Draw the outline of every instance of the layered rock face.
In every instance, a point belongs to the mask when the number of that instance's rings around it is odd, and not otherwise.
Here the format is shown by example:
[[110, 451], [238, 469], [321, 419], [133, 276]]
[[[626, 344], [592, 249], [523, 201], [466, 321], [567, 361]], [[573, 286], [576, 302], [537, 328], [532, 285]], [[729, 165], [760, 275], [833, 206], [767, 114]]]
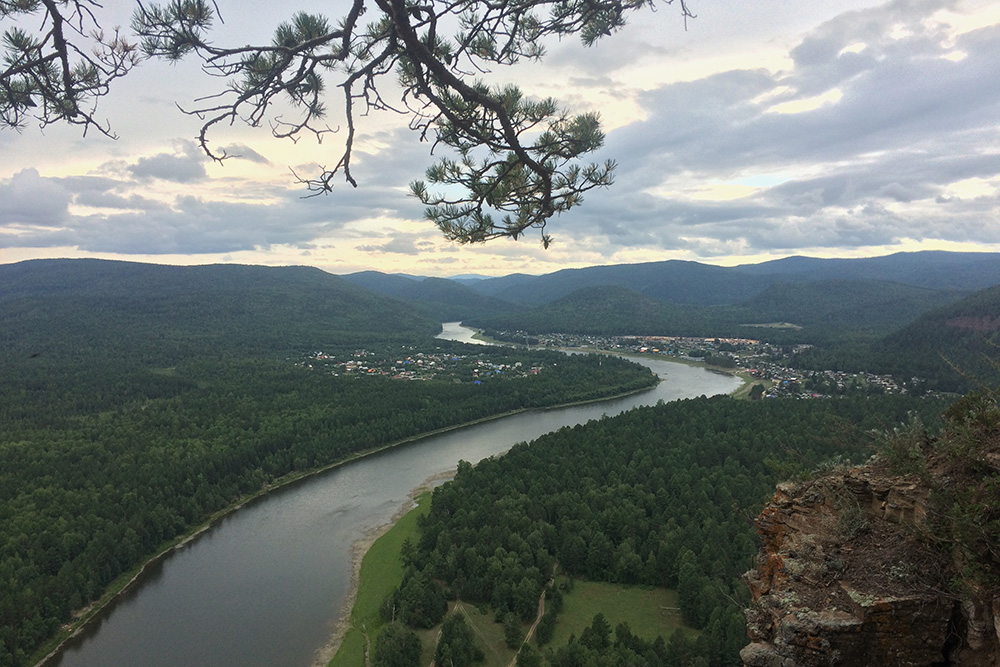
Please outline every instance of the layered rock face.
[[1000, 665], [1000, 597], [962, 577], [963, 557], [951, 544], [935, 538], [937, 522], [929, 484], [916, 477], [893, 476], [876, 466], [840, 470], [812, 482], [782, 485], [756, 521], [764, 542], [757, 569], [746, 574], [754, 605], [747, 611], [750, 644], [740, 652], [745, 667], [910, 666], [952, 665], [975, 666]]

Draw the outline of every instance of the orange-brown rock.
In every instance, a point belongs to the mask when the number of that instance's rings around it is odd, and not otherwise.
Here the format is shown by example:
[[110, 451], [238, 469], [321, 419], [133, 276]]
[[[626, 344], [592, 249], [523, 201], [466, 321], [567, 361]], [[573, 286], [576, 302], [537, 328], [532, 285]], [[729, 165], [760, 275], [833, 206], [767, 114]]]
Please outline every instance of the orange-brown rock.
[[746, 575], [754, 603], [747, 612], [750, 643], [740, 654], [746, 667], [911, 666], [952, 665], [975, 666], [1000, 665], [1000, 600], [953, 586], [957, 571], [953, 554], [936, 543], [932, 536], [930, 487], [919, 479], [891, 476], [873, 466], [841, 470], [811, 482], [781, 485], [756, 522], [764, 543], [757, 568]]

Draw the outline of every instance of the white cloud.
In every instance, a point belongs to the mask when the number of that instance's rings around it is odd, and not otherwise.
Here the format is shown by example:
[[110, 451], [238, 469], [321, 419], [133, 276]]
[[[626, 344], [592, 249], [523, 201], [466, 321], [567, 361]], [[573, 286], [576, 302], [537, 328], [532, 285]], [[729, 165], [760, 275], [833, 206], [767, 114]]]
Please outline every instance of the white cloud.
[[[1000, 175], [1000, 151], [996, 150], [997, 120], [1000, 116], [1000, 70], [995, 65], [1000, 39], [997, 25], [966, 31], [953, 39], [945, 26], [923, 20], [939, 6], [927, 1], [919, 5], [900, 3], [844, 14], [808, 33], [791, 52], [794, 66], [785, 71], [733, 70], [691, 81], [663, 86], [642, 96], [649, 118], [609, 134], [606, 154], [620, 156], [618, 183], [601, 203], [583, 208], [583, 229], [607, 238], [610, 253], [619, 247], [656, 246], [701, 252], [739, 247], [748, 254], [802, 248], [890, 245], [915, 236], [996, 243], [998, 231], [980, 221], [996, 218], [997, 205], [992, 185]], [[954, 204], [956, 182], [962, 192], [981, 196], [960, 209]], [[969, 55], [957, 62], [943, 58], [955, 45]], [[756, 175], [782, 174], [771, 182], [745, 180]]]
[[[149, 65], [164, 89], [143, 89], [141, 105], [154, 96], [167, 122], [155, 122], [136, 106], [114, 122], [124, 138], [118, 143], [90, 141], [52, 127], [57, 152], [40, 135], [0, 133], [0, 146], [11, 169], [0, 183], [0, 247], [77, 248], [81, 252], [177, 258], [190, 254], [259, 262], [308, 261], [324, 266], [376, 267], [431, 272], [438, 263], [460, 272], [529, 270], [534, 273], [588, 263], [684, 257], [763, 256], [820, 249], [886, 248], [934, 239], [943, 243], [999, 243], [998, 226], [983, 223], [1000, 218], [1000, 67], [1000, 10], [979, 0], [900, 0], [874, 5], [872, 0], [847, 0], [789, 10], [722, 2], [695, 8], [700, 17], [684, 31], [671, 7], [635, 19], [627, 31], [585, 51], [570, 40], [551, 45], [551, 58], [540, 65], [497, 72], [499, 81], [516, 80], [538, 95], [554, 95], [575, 110], [600, 110], [610, 122], [606, 146], [595, 158], [620, 162], [615, 186], [588, 194], [585, 204], [549, 224], [557, 245], [546, 253], [532, 239], [477, 248], [450, 246], [441, 241], [405, 188], [437, 158], [390, 114], [359, 140], [352, 164], [358, 190], [337, 180], [332, 195], [304, 200], [287, 167], [306, 177], [339, 158], [339, 134], [328, 135], [323, 146], [281, 143], [238, 127], [226, 128], [214, 145], [239, 158], [220, 167], [209, 161], [193, 141], [170, 138], [194, 135], [197, 126], [163, 101], [190, 99], [187, 74]], [[149, 127], [163, 127], [163, 136], [150, 136]], [[250, 19], [240, 15], [227, 31]]]

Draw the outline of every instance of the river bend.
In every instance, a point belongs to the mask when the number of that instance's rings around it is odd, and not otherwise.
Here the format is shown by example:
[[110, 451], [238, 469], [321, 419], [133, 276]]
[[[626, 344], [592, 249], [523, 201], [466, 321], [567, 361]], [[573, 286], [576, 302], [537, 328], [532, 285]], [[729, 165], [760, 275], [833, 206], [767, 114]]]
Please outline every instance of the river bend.
[[[352, 579], [352, 546], [369, 532], [385, 524], [409, 501], [409, 493], [431, 477], [454, 469], [459, 459], [475, 462], [553, 430], [663, 400], [728, 393], [736, 389], [740, 380], [692, 366], [652, 359], [640, 359], [664, 380], [651, 390], [623, 398], [577, 406], [523, 413], [463, 428], [384, 451], [287, 486], [259, 498], [219, 521], [192, 541], [149, 566], [136, 583], [101, 612], [46, 665], [62, 667], [105, 667], [113, 665], [152, 667], [242, 667], [309, 666], [320, 649], [326, 645], [345, 606]], [[449, 322], [441, 336], [473, 343], [471, 331]]]

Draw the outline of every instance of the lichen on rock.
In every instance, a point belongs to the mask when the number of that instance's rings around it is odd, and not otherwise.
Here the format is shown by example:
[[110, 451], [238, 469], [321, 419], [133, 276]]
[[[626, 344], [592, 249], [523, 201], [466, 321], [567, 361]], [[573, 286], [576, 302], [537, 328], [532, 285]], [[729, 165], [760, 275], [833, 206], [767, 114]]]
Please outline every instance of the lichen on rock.
[[915, 666], [949, 665], [977, 667], [1000, 664], [1000, 581], [997, 576], [1000, 526], [1000, 466], [990, 465], [1000, 453], [1000, 418], [995, 393], [984, 398], [965, 399], [965, 405], [949, 411], [947, 430], [938, 438], [925, 437], [915, 446], [906, 443], [907, 473], [900, 473], [888, 456], [877, 457], [863, 467], [837, 469], [809, 482], [781, 484], [755, 523], [764, 543], [755, 569], [745, 574], [753, 605], [746, 610], [749, 644], [739, 654], [746, 667]]

